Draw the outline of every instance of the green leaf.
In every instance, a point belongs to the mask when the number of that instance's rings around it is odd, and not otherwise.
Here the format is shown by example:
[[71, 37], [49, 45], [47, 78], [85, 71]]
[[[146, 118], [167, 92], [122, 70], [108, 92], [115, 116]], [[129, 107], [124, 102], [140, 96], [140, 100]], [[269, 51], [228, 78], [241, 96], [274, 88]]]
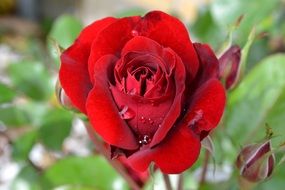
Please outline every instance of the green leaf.
[[35, 102], [29, 101], [24, 103], [18, 104], [12, 104], [0, 106], [0, 122], [1, 122], [8, 127], [23, 127], [21, 126], [30, 127], [37, 127], [41, 124], [46, 113], [49, 109], [49, 107], [46, 103], [40, 102]]
[[89, 187], [95, 189], [105, 190], [116, 189], [127, 189], [126, 183], [124, 181], [115, 171], [107, 161], [103, 158], [98, 156], [99, 157], [69, 157], [59, 161], [44, 172], [43, 181], [45, 182], [44, 189], [50, 189], [56, 187], [56, 186], [69, 185]]
[[16, 95], [15, 91], [14, 91], [10, 88], [4, 84], [0, 83], [0, 104], [3, 103], [9, 102], [13, 100], [13, 99]]
[[49, 103], [50, 102], [41, 102], [29, 101], [24, 104], [18, 105], [18, 108], [24, 111], [27, 115], [29, 119], [29, 125], [30, 125], [37, 128], [41, 125], [44, 120], [45, 116], [50, 109], [51, 109]]
[[12, 155], [15, 160], [27, 160], [29, 155], [29, 153], [33, 146], [37, 138], [37, 132], [35, 131], [31, 131], [29, 132], [28, 132], [16, 139], [13, 143]]
[[10, 105], [8, 106], [4, 106], [0, 107], [0, 123], [3, 123], [5, 126], [10, 127], [17, 127], [28, 124], [30, 123], [30, 119], [28, 114], [20, 107], [18, 107], [14, 105]]
[[65, 49], [69, 47], [74, 41], [79, 34], [82, 29], [82, 25], [80, 21], [74, 17], [69, 15], [63, 15], [56, 19], [48, 36], [48, 39], [50, 39], [48, 43], [48, 48], [51, 56], [57, 65], [58, 66], [59, 66], [60, 59], [59, 61], [60, 52], [58, 51], [58, 47], [61, 47]]
[[42, 188], [40, 187], [39, 180], [39, 175], [37, 171], [31, 166], [25, 166], [16, 177], [12, 182], [11, 189], [12, 190], [25, 190], [23, 189], [32, 190], [41, 190]]
[[29, 97], [35, 100], [44, 100], [50, 97], [53, 91], [53, 87], [51, 79], [49, 75], [46, 70], [42, 64], [43, 63], [35, 62], [22, 61], [22, 62], [17, 63], [9, 65], [8, 71], [10, 75], [12, 82], [14, 88], [23, 93]]
[[240, 26], [237, 30], [238, 41], [240, 45], [244, 44], [251, 29], [255, 25], [260, 24], [260, 29], [264, 31], [264, 27], [262, 25], [262, 21], [264, 20], [272, 14], [280, 4], [280, 0], [270, 0], [272, 1], [264, 0], [253, 1], [243, 0], [236, 1], [228, 0], [217, 0], [212, 2], [211, 12], [215, 21], [225, 30], [231, 25], [232, 25], [239, 16], [244, 15], [244, 18]]
[[75, 185], [76, 186], [68, 185], [63, 185], [65, 186], [60, 186], [53, 189], [54, 190], [98, 190], [100, 189], [95, 189], [91, 187], [87, 187]]
[[262, 183], [260, 183], [253, 189], [258, 190], [266, 190], [270, 189], [279, 190], [284, 190], [284, 185], [285, 185], [284, 181], [285, 171], [285, 164], [281, 165], [278, 165], [280, 166], [274, 168], [273, 174], [272, 177]]
[[69, 135], [72, 124], [72, 114], [69, 112], [65, 110], [61, 109], [53, 109], [48, 112], [45, 116], [41, 126], [40, 125], [39, 133], [40, 139], [48, 148], [57, 150], [61, 150], [64, 139]]
[[[265, 123], [268, 123], [274, 132], [279, 129], [284, 128], [284, 123], [281, 118], [285, 118], [284, 106], [285, 96], [285, 54], [277, 54], [268, 57], [259, 63], [243, 80], [237, 88], [228, 94], [228, 103], [226, 112], [224, 125], [226, 126], [227, 132], [238, 144], [242, 144], [245, 142], [259, 140], [265, 136]], [[275, 135], [283, 135], [281, 132]]]
[[221, 30], [220, 26], [214, 21], [212, 15], [208, 8], [207, 7], [205, 10], [201, 10], [199, 14], [199, 16], [196, 22], [191, 26], [190, 26], [189, 30], [191, 34], [192, 38], [198, 38], [200, 43], [207, 43], [211, 45], [214, 49], [217, 49], [222, 43], [222, 42], [226, 36], [226, 30]]
[[57, 43], [64, 48], [68, 48], [73, 42], [79, 34], [82, 28], [82, 25], [80, 21], [74, 17], [69, 15], [62, 15], [56, 19], [49, 34], [48, 38], [50, 38], [56, 40]]

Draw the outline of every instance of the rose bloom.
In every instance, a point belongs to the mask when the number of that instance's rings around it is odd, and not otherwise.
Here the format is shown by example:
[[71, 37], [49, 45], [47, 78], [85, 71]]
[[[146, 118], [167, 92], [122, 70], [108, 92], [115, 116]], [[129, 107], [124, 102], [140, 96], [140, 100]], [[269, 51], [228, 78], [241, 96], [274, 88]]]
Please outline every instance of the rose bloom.
[[200, 142], [212, 129], [216, 127], [223, 113], [225, 102], [225, 91], [218, 78], [219, 62], [209, 45], [191, 42], [186, 28], [179, 20], [165, 13], [158, 11], [152, 11], [142, 17], [136, 16], [121, 18], [114, 18], [110, 17], [96, 21], [85, 28], [71, 46], [62, 53], [59, 77], [62, 87], [74, 106], [87, 115], [94, 129], [110, 147], [112, 157], [125, 156], [131, 167], [138, 171], [145, 171], [152, 161], [165, 173], [178, 173], [182, 172], [194, 164], [199, 155], [201, 146]]

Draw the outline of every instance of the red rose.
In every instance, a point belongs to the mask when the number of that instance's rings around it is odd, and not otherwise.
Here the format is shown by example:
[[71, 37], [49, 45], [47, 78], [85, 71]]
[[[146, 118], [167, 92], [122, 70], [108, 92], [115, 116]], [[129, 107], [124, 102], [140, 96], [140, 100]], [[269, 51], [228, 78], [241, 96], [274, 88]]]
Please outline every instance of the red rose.
[[93, 127], [106, 143], [111, 145], [112, 155], [124, 154], [133, 168], [144, 172], [152, 161], [165, 173], [179, 173], [190, 167], [196, 160], [200, 151], [200, 142], [218, 123], [222, 115], [225, 104], [225, 91], [218, 79], [219, 63], [215, 55], [209, 46], [197, 43], [192, 44], [186, 29], [178, 19], [159, 11], [153, 11], [143, 17], [137, 16], [116, 19], [109, 17], [95, 22], [85, 28], [71, 47], [64, 51], [61, 56], [60, 81], [67, 95], [78, 109], [87, 115]]

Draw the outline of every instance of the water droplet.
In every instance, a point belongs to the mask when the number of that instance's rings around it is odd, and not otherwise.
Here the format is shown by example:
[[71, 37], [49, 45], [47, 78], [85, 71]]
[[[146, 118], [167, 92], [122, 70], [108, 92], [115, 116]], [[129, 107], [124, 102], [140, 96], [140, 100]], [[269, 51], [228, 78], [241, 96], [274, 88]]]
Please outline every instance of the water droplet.
[[139, 35], [138, 31], [136, 30], [132, 30], [131, 33], [133, 37], [134, 35], [134, 37]]
[[119, 113], [121, 117], [121, 118], [126, 120], [134, 118], [135, 114], [127, 105], [123, 106], [122, 107], [122, 108], [120, 112]]
[[158, 102], [153, 100], [151, 100], [151, 105], [154, 106], [158, 106]]
[[154, 122], [150, 117], [148, 120], [150, 124], [154, 124]]
[[199, 110], [195, 111], [195, 113], [196, 114], [193, 119], [188, 122], [188, 126], [191, 127], [195, 125], [198, 121], [202, 119], [203, 113], [203, 111], [202, 110]]
[[159, 124], [158, 127], [159, 128], [163, 125]]
[[149, 136], [148, 135], [144, 135], [142, 139], [139, 140], [139, 144], [143, 145], [147, 145], [146, 144], [150, 143], [151, 140]]
[[147, 122], [146, 121], [145, 117], [143, 116], [141, 116], [140, 121], [143, 123]]

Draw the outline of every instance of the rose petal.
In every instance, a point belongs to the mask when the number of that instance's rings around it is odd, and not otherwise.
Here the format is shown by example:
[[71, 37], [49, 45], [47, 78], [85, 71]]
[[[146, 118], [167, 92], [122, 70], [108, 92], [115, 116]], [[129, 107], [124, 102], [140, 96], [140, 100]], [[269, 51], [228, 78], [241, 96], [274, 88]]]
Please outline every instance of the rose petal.
[[193, 78], [195, 77], [199, 67], [199, 62], [191, 41], [187, 30], [183, 23], [176, 18], [169, 15], [160, 11], [152, 11], [145, 15], [141, 20], [138, 25], [135, 29], [139, 35], [148, 37], [152, 39], [165, 47], [169, 47], [175, 51], [181, 58], [186, 67], [187, 75]]
[[156, 61], [161, 67], [164, 72], [170, 73], [171, 68], [173, 68], [174, 64], [172, 60], [172, 56], [169, 53], [168, 49], [162, 46], [155, 41], [149, 38], [141, 36], [138, 36], [128, 41], [122, 50], [121, 54], [124, 59], [124, 62], [128, 62], [135, 57], [136, 57], [140, 54], [141, 55], [147, 55], [152, 56], [156, 59], [161, 59], [161, 61]]
[[150, 53], [154, 55], [158, 55], [159, 57], [163, 56], [163, 49], [165, 48], [155, 41], [147, 37], [141, 36], [136, 36], [127, 42], [123, 48], [121, 54], [123, 56], [127, 55], [130, 52], [141, 52], [150, 54]]
[[169, 110], [171, 108], [173, 99], [172, 98], [166, 99], [165, 98], [158, 103], [160, 104], [153, 104], [153, 102], [149, 100], [147, 100], [139, 96], [127, 94], [120, 91], [115, 87], [111, 87], [112, 94], [116, 103], [119, 107], [127, 106], [129, 110], [133, 111], [136, 113], [135, 117], [127, 121], [129, 125], [135, 133], [137, 136], [139, 138], [145, 135], [152, 137], [155, 132], [156, 131], [163, 120], [165, 116]]
[[220, 120], [222, 116], [224, 110], [226, 98], [224, 89], [221, 83], [216, 79], [210, 79], [205, 83], [197, 90], [193, 96], [194, 97], [190, 106], [183, 120], [184, 125], [186, 125], [191, 128], [199, 135], [203, 135], [203, 132], [207, 132], [216, 127]]
[[182, 172], [187, 169], [194, 164], [199, 155], [200, 151], [200, 147], [201, 147], [199, 138], [189, 128], [185, 126], [181, 126], [180, 128], [176, 130], [169, 134], [167, 138], [165, 138], [163, 142], [157, 146], [153, 148], [149, 148], [144, 150], [139, 151], [128, 157], [129, 162], [134, 169], [142, 172], [146, 170], [151, 162], [155, 162], [158, 167], [160, 168], [163, 173], [173, 174]]
[[160, 143], [167, 134], [169, 130], [173, 127], [180, 114], [182, 109], [181, 108], [182, 106], [183, 96], [185, 88], [186, 75], [184, 66], [180, 58], [170, 49], [168, 49], [168, 50], [173, 56], [175, 60], [175, 69], [174, 73], [175, 87], [175, 94], [173, 102], [171, 107], [165, 118], [162, 123], [160, 128], [159, 128], [155, 134], [151, 143], [151, 148], [159, 143]]
[[113, 99], [109, 87], [109, 82], [112, 81], [113, 73], [114, 66], [117, 59], [114, 55], [106, 55], [99, 59], [95, 65], [94, 70], [94, 86], [89, 94], [86, 105], [87, 109], [88, 116], [92, 125], [98, 134], [108, 143], [115, 146], [126, 149], [133, 150], [138, 148], [138, 144], [134, 135], [131, 130], [125, 122], [120, 116], [118, 108]]
[[97, 36], [100, 31], [112, 23], [117, 19], [109, 17], [104, 19], [97, 21], [88, 26], [82, 31], [77, 39], [74, 44], [62, 53], [61, 58], [61, 65], [59, 73], [60, 82], [68, 97], [70, 98], [72, 102], [81, 112], [86, 113], [85, 105], [87, 96], [92, 87], [88, 74], [88, 68], [87, 64], [90, 51], [90, 47], [92, 42]]
[[218, 78], [219, 70], [219, 62], [212, 49], [206, 44], [194, 43], [194, 47], [196, 51], [200, 61], [201, 66], [200, 68], [201, 72], [199, 76], [199, 85], [203, 83], [207, 80], [213, 78]]
[[94, 41], [91, 48], [91, 52], [88, 64], [88, 68], [91, 81], [94, 82], [93, 75], [95, 64], [99, 58], [103, 56], [104, 55], [111, 54], [115, 55], [119, 57], [121, 51], [126, 42], [132, 38], [132, 30], [138, 21], [139, 21], [140, 17], [134, 16], [136, 17], [128, 17], [120, 19], [113, 23], [100, 32], [100, 36], [97, 37]]
[[[167, 57], [166, 56], [167, 60], [162, 60], [162, 58], [154, 55], [150, 53], [136, 52], [129, 52], [116, 64], [115, 71], [116, 77], [116, 81], [124, 81], [119, 79], [126, 75], [127, 69], [134, 66], [135, 68], [144, 66], [149, 68], [153, 70], [158, 70], [157, 76], [155, 73], [154, 77], [156, 81], [153, 85], [149, 86], [147, 86], [147, 88], [144, 94], [144, 97], [148, 99], [157, 99], [157, 98], [161, 99], [163, 95], [164, 96], [167, 96], [175, 93], [171, 93], [172, 89], [168, 88], [173, 85], [172, 84], [172, 80], [170, 80], [172, 71], [174, 69], [175, 65], [175, 61], [173, 59], [173, 55], [172, 58]], [[140, 90], [137, 89], [137, 93], [139, 94]], [[129, 85], [127, 84], [126, 86], [128, 90]], [[162, 70], [165, 73], [161, 73]], [[166, 51], [165, 54], [167, 55]]]

